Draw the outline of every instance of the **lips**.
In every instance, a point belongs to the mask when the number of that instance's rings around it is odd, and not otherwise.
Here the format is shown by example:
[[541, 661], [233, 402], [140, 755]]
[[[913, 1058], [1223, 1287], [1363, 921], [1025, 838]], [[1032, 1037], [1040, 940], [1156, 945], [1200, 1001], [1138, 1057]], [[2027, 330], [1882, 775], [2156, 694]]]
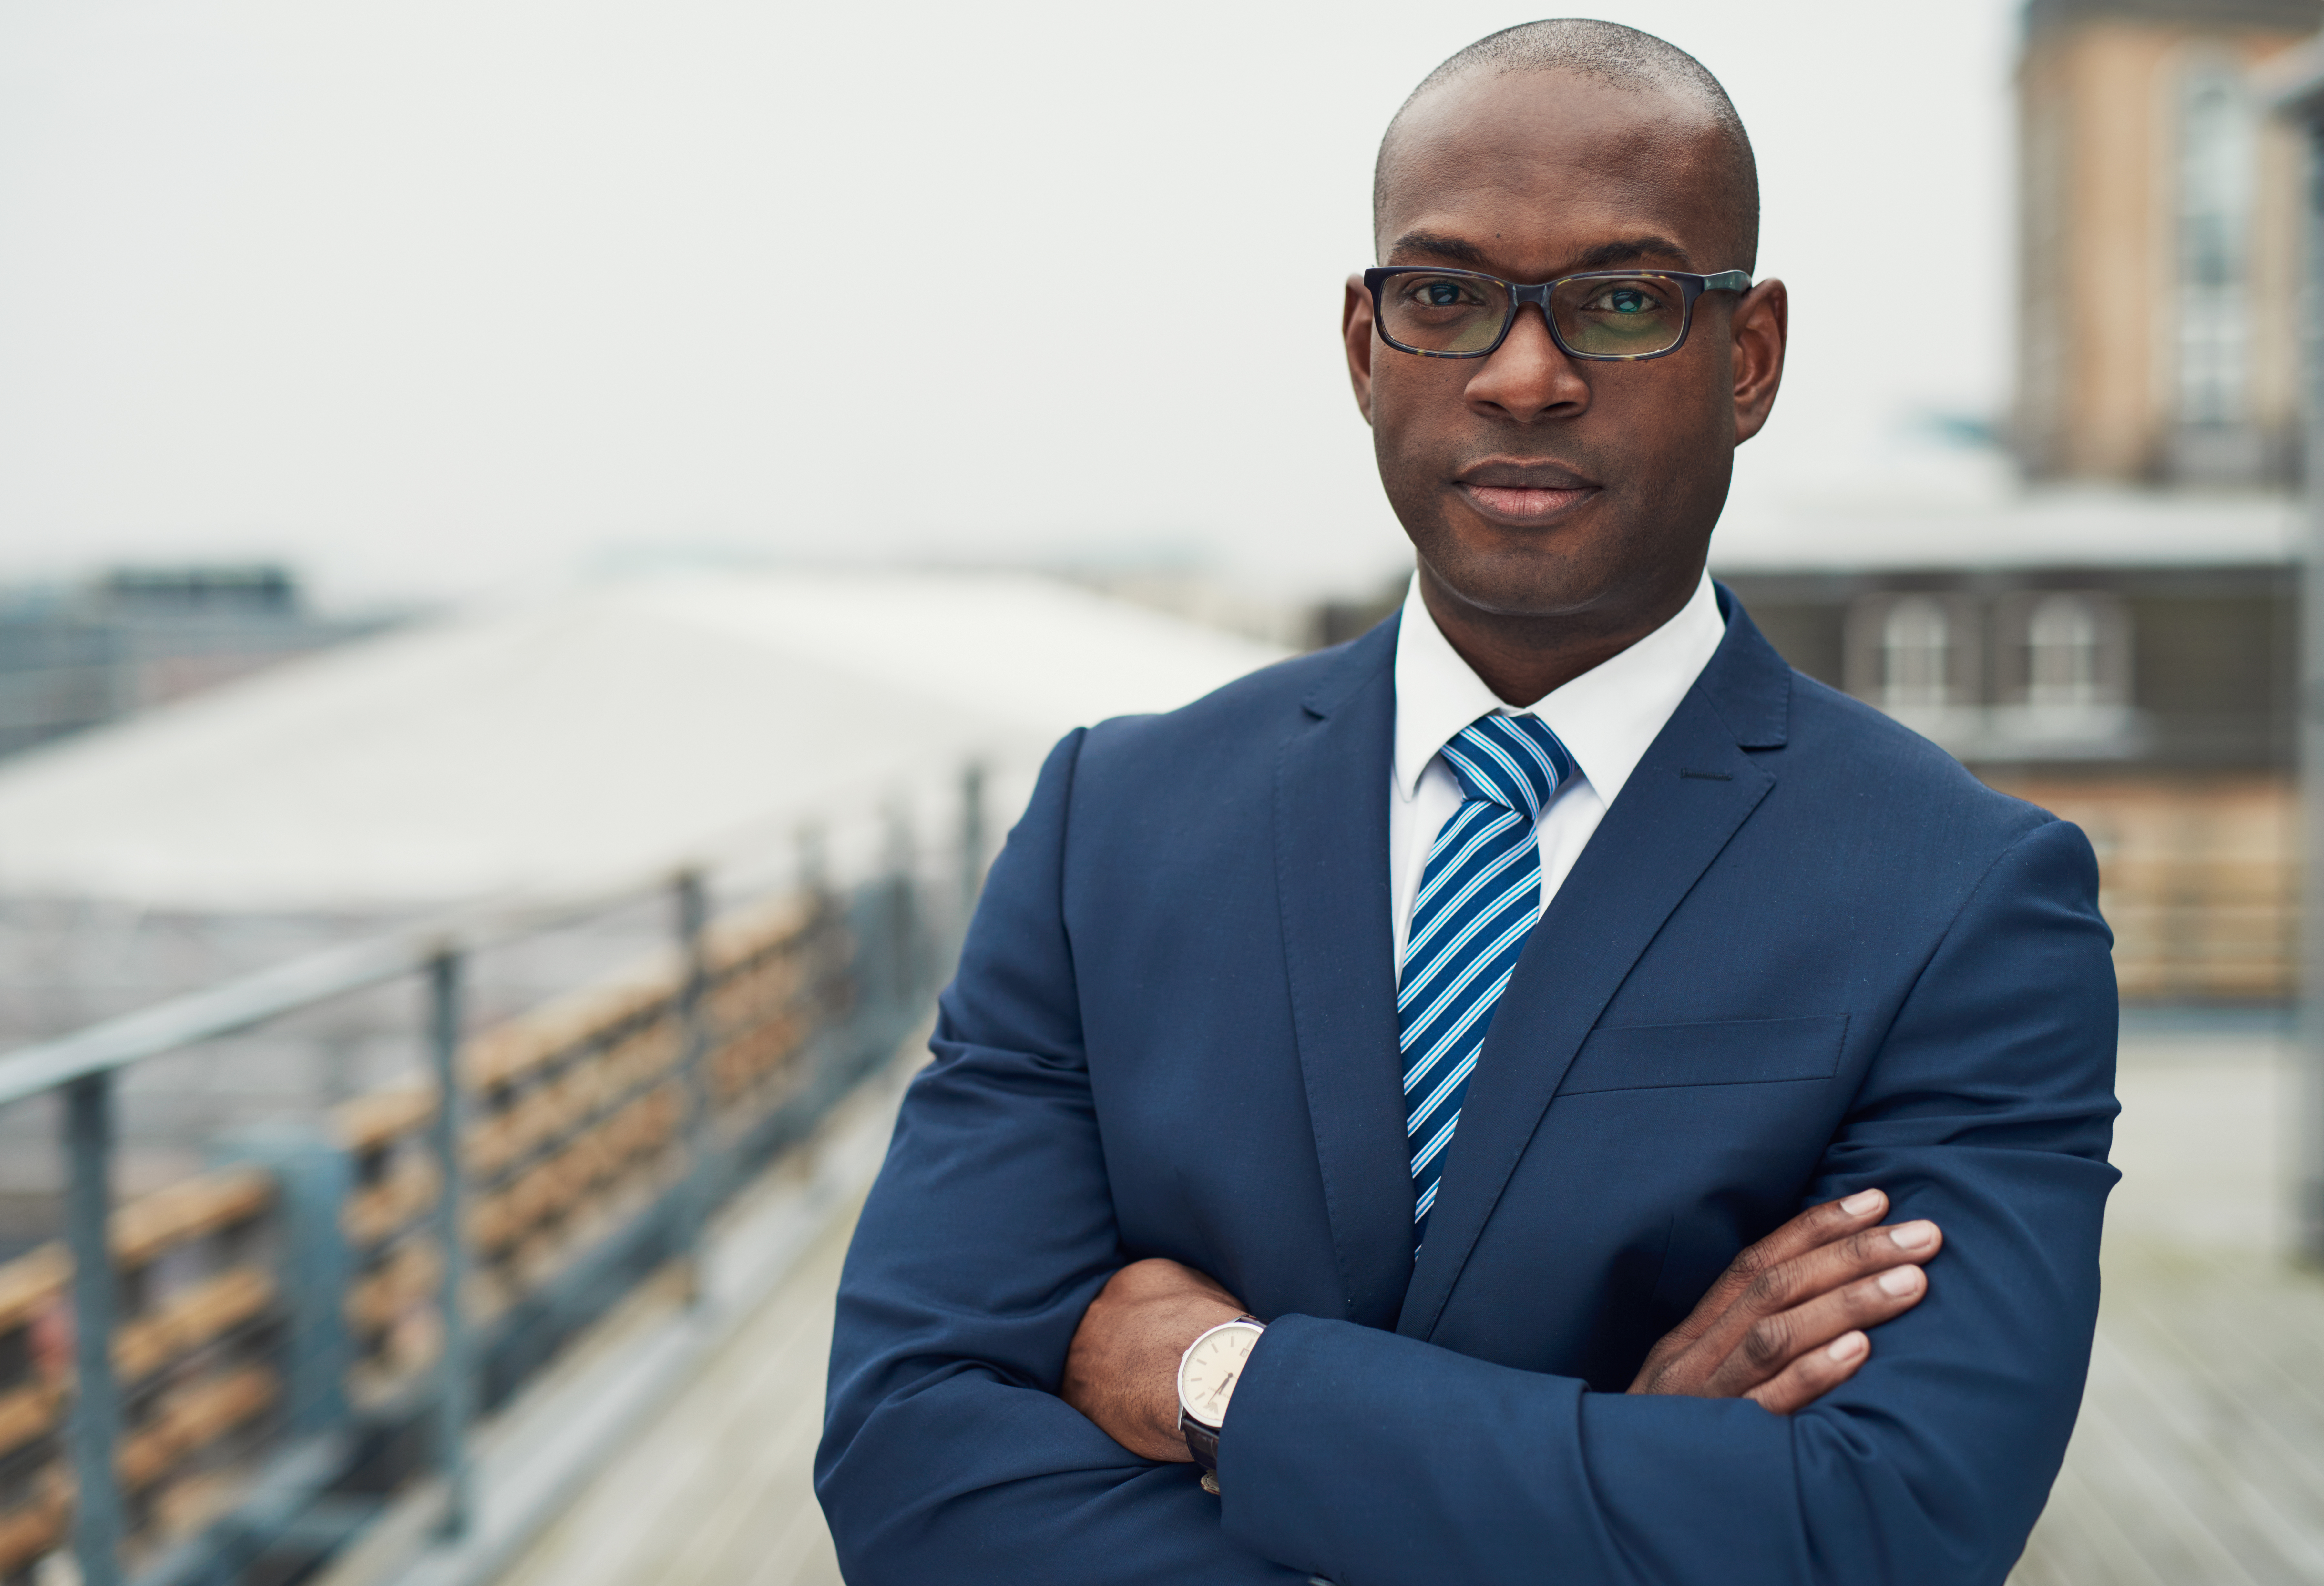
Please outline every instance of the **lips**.
[[1472, 502], [1495, 515], [1515, 518], [1546, 518], [1578, 502], [1592, 493], [1589, 490], [1489, 486], [1464, 484], [1465, 492]]
[[1562, 466], [1551, 463], [1497, 461], [1473, 466], [1461, 473], [1454, 482], [1471, 504], [1489, 516], [1513, 521], [1536, 521], [1553, 517], [1596, 493], [1599, 485]]

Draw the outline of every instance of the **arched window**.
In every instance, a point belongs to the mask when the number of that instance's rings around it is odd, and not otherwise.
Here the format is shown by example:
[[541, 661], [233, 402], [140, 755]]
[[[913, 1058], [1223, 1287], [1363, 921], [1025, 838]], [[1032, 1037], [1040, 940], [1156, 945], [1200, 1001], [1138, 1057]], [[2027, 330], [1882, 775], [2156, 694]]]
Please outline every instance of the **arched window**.
[[1941, 602], [1925, 595], [1906, 595], [1888, 606], [1880, 629], [1880, 705], [1890, 711], [1941, 707], [1948, 704], [1951, 637], [1948, 612]]
[[2075, 593], [2044, 595], [2034, 605], [2027, 621], [2026, 705], [2041, 709], [2088, 709], [2103, 702], [2100, 649], [2102, 626], [2089, 597]]

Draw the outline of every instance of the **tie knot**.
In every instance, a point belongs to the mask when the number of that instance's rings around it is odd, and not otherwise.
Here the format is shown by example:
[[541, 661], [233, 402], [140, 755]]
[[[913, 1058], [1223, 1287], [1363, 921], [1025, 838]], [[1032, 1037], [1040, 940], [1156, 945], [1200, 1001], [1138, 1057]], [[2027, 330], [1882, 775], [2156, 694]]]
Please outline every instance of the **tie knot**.
[[1576, 769], [1570, 752], [1546, 724], [1532, 715], [1508, 716], [1496, 713], [1481, 716], [1447, 743], [1442, 752], [1462, 782], [1469, 798], [1488, 800], [1536, 820], [1554, 792]]

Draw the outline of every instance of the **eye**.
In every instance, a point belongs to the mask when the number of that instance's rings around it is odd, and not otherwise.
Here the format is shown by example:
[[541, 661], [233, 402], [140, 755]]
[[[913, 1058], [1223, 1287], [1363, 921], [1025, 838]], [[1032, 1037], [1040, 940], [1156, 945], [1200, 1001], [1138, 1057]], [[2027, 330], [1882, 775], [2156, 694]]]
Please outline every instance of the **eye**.
[[1406, 300], [1416, 307], [1430, 309], [1450, 309], [1476, 305], [1482, 300], [1469, 284], [1455, 278], [1416, 277], [1409, 279], [1404, 292]]
[[1633, 316], [1653, 312], [1663, 306], [1659, 298], [1642, 285], [1632, 282], [1610, 286], [1584, 305], [1588, 309], [1622, 316]]

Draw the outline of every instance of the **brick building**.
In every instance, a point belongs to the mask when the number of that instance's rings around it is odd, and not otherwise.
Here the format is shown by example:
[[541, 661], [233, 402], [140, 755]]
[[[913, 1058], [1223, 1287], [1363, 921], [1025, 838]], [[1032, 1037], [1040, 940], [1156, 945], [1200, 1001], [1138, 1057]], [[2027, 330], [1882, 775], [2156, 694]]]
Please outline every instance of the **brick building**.
[[2266, 108], [2270, 71], [2324, 23], [2324, 0], [2028, 0], [2019, 67], [2018, 306], [2015, 402], [2001, 437], [2017, 477], [1953, 500], [1902, 486], [1881, 503], [1800, 508], [1776, 534], [1713, 547], [1713, 563], [1794, 665], [1886, 710], [1946, 747], [1988, 781], [2077, 820], [2094, 838], [2125, 996], [2162, 1002], [2285, 1001], [2296, 982], [2297, 552], [2301, 540], [2298, 348], [2302, 149]]
[[2297, 473], [2300, 147], [2292, 128], [2268, 115], [2261, 78], [2270, 60], [2324, 25], [2324, 0], [2030, 0], [2019, 76], [2019, 332], [2014, 444], [2031, 477], [2131, 480], [2181, 486], [2284, 484]]

